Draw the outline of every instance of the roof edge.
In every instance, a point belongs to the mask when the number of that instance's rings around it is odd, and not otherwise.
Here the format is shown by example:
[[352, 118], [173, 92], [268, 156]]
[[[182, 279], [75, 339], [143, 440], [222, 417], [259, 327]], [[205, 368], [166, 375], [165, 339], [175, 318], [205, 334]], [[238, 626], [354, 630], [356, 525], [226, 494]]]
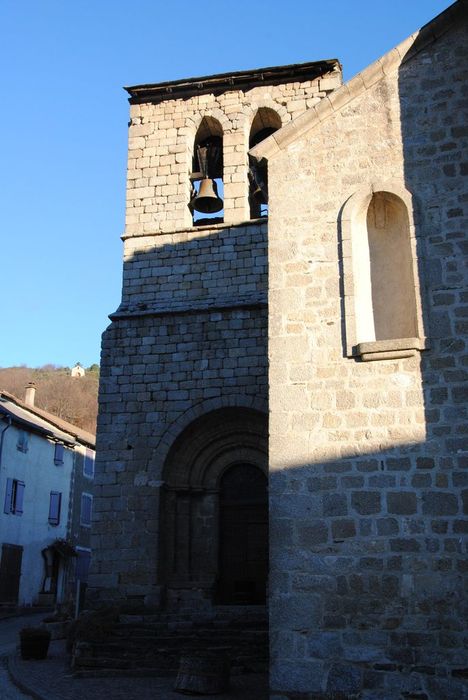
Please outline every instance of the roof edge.
[[220, 92], [231, 89], [246, 87], [250, 88], [261, 85], [312, 79], [333, 71], [341, 70], [341, 64], [337, 58], [310, 62], [269, 67], [190, 78], [154, 84], [146, 84], [124, 87], [130, 96], [130, 104], [159, 101], [215, 91]]
[[444, 34], [453, 26], [468, 6], [468, 0], [458, 0], [444, 11], [381, 57], [357, 74], [351, 79], [325, 97], [316, 105], [312, 107], [250, 150], [249, 154], [258, 160], [271, 160], [295, 140], [312, 130], [313, 128], [362, 94], [380, 80], [394, 71]]
[[4, 390], [0, 390], [0, 397], [3, 397], [23, 410], [51, 424], [54, 428], [75, 438], [77, 442], [88, 446], [95, 450], [95, 443], [96, 439], [94, 435], [44, 410], [26, 403], [11, 393]]

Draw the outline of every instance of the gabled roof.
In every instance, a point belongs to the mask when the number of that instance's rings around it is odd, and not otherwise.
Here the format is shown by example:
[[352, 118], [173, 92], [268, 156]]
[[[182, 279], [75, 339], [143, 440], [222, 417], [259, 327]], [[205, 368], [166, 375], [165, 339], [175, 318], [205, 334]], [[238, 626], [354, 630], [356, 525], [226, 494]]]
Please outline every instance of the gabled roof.
[[60, 441], [71, 446], [78, 443], [93, 449], [95, 448], [95, 435], [83, 430], [40, 408], [27, 404], [8, 392], [2, 390], [0, 393], [0, 416], [5, 416], [11, 418], [12, 422], [39, 433], [51, 439]]
[[410, 60], [417, 54], [448, 31], [467, 14], [468, 6], [468, 0], [459, 0], [435, 18], [382, 57], [373, 63], [353, 78], [322, 99], [317, 105], [309, 109], [250, 150], [250, 154], [258, 160], [265, 159], [269, 160], [275, 157], [291, 143], [303, 136], [334, 113], [339, 111], [348, 104], [386, 76], [399, 69], [402, 64]]

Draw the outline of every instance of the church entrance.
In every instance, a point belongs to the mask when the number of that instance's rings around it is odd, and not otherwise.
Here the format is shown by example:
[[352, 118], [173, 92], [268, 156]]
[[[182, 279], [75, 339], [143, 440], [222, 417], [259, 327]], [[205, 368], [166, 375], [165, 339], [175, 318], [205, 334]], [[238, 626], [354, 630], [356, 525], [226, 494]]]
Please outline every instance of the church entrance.
[[159, 562], [160, 582], [164, 587], [168, 609], [203, 608], [215, 604], [234, 605], [261, 604], [265, 603], [268, 565], [267, 437], [267, 416], [256, 411], [244, 408], [225, 408], [207, 414], [197, 419], [179, 435], [169, 453], [164, 467], [161, 497], [161, 513]]
[[264, 604], [266, 599], [266, 586], [268, 571], [268, 512], [267, 479], [259, 468], [250, 464], [240, 464], [230, 467], [221, 478], [220, 496], [219, 577], [218, 602], [222, 604]]

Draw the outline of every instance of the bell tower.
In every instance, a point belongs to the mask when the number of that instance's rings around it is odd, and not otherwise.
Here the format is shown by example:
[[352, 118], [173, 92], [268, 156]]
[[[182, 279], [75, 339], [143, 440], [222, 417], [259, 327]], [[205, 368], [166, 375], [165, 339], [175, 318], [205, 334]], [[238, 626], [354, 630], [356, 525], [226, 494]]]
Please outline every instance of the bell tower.
[[[128, 605], [197, 610], [223, 602], [230, 604], [264, 599], [267, 563], [242, 565], [240, 560], [268, 555], [267, 517], [262, 509], [266, 499], [268, 411], [267, 378], [267, 277], [268, 175], [266, 166], [249, 158], [249, 149], [281, 128], [295, 129], [290, 122], [316, 105], [342, 82], [339, 61], [328, 60], [129, 87], [130, 115], [122, 301], [103, 336], [97, 448], [93, 564], [89, 586], [91, 594], [103, 600], [125, 600]], [[230, 575], [223, 548], [242, 519], [236, 509], [247, 508], [257, 538], [234, 543], [239, 565]], [[243, 499], [230, 493], [236, 480], [246, 489]], [[256, 483], [257, 492], [251, 503], [248, 483]]]

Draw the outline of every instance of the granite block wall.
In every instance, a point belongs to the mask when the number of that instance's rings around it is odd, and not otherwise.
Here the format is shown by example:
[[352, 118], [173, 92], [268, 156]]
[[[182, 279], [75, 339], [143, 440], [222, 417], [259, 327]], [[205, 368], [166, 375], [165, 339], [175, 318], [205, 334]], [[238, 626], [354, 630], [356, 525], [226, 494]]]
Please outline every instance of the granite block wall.
[[[178, 97], [169, 90], [142, 101], [131, 88], [126, 216], [122, 300], [103, 336], [102, 348], [93, 533], [93, 566], [90, 577], [90, 599], [117, 600], [138, 605], [163, 605], [161, 550], [161, 496], [164, 486], [163, 469], [168, 452], [179, 434], [195, 419], [216, 409], [237, 407], [267, 411], [267, 219], [251, 221], [248, 198], [248, 153], [250, 128], [259, 109], [273, 110], [284, 125], [342, 83], [338, 62], [328, 62], [322, 75], [313, 63], [308, 76], [280, 84], [270, 84], [255, 72], [256, 86], [239, 89], [233, 84], [211, 92], [210, 77], [191, 87], [191, 96]], [[196, 133], [203, 120], [209, 125], [216, 121], [223, 134], [224, 222], [194, 227], [190, 210], [192, 158]]]
[[[466, 271], [462, 270], [466, 251], [466, 54], [466, 5], [451, 23], [414, 37], [327, 99], [328, 104], [316, 110], [315, 120], [299, 120], [278, 137], [279, 148], [268, 146], [271, 201], [269, 228], [269, 354], [271, 573], [270, 582], [271, 686], [280, 698], [467, 698], [466, 605], [467, 460], [466, 423]], [[346, 333], [352, 304], [347, 292], [345, 256], [354, 254], [344, 236], [341, 216], [348, 198], [368, 185], [371, 191], [409, 191], [413, 203], [408, 212], [415, 236], [414, 249], [418, 261], [417, 292], [424, 316], [423, 349], [404, 357], [368, 362], [348, 354]]]

